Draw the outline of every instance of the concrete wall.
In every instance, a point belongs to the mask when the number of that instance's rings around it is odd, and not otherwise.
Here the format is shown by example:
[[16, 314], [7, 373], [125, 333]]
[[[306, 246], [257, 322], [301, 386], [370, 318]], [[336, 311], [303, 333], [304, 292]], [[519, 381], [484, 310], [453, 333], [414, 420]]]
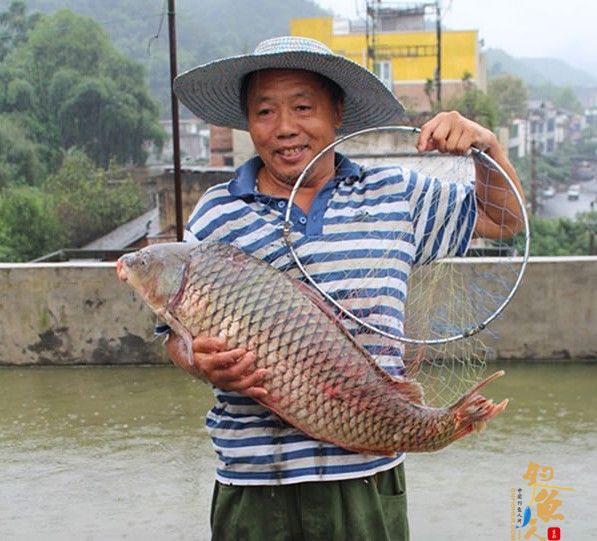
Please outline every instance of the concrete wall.
[[519, 290], [503, 314], [489, 328], [497, 337], [484, 341], [493, 350], [493, 357], [501, 359], [597, 359], [597, 256], [569, 258], [531, 258]]
[[[57, 263], [53, 264], [0, 264], [0, 364], [94, 364], [155, 363], [166, 362], [162, 344], [152, 336], [155, 318], [130, 288], [117, 280], [113, 263]], [[490, 332], [482, 339], [489, 349], [489, 358], [514, 359], [548, 359], [597, 358], [597, 257], [535, 258], [529, 263], [522, 285], [502, 317], [491, 325]]]
[[56, 263], [52, 264], [0, 264], [0, 364], [92, 364], [157, 363], [165, 361], [162, 344], [152, 337], [154, 317], [134, 294], [132, 289], [117, 280], [114, 263]]

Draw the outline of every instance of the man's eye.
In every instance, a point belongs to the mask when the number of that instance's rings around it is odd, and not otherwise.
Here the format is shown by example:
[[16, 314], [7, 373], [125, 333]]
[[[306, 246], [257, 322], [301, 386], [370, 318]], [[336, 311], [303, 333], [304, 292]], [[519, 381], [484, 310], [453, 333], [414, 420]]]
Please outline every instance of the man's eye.
[[302, 111], [307, 111], [311, 109], [311, 106], [307, 105], [298, 105], [297, 108], [297, 110]]
[[270, 112], [271, 114], [271, 109], [259, 109], [257, 113], [260, 116], [264, 116], [269, 114]]

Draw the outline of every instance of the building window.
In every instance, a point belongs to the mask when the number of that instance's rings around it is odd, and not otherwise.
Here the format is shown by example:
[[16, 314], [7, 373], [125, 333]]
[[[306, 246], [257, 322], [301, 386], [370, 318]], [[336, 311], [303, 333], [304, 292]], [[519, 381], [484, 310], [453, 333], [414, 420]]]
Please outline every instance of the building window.
[[375, 62], [374, 67], [374, 72], [380, 79], [387, 88], [393, 91], [393, 83], [392, 74], [391, 61], [387, 60]]
[[546, 152], [549, 153], [553, 153], [555, 149], [554, 139], [548, 139], [547, 141], [547, 145]]

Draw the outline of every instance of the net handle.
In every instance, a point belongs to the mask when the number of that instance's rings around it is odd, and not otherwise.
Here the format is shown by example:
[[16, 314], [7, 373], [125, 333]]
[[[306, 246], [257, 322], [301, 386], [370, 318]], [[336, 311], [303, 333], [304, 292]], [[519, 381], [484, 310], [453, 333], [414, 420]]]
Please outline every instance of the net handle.
[[337, 146], [348, 140], [358, 136], [377, 131], [392, 131], [415, 134], [420, 134], [420, 128], [405, 126], [383, 126], [359, 130], [339, 138], [322, 149], [307, 165], [297, 180], [291, 192], [285, 214], [283, 228], [283, 234], [284, 240], [298, 268], [311, 285], [330, 303], [346, 316], [359, 325], [381, 336], [406, 343], [431, 345], [448, 343], [472, 336], [483, 330], [501, 313], [512, 298], [520, 284], [527, 264], [530, 246], [529, 226], [527, 211], [521, 196], [512, 180], [503, 168], [484, 152], [472, 146], [470, 153], [476, 158], [487, 163], [498, 171], [507, 182], [514, 194], [523, 218], [525, 239], [522, 263], [514, 284], [509, 294], [490, 316], [473, 328], [445, 338], [427, 339], [416, 339], [398, 335], [384, 331], [362, 320], [340, 304], [321, 288], [304, 267], [292, 244], [291, 237], [291, 212], [297, 193], [310, 170], [320, 157]]

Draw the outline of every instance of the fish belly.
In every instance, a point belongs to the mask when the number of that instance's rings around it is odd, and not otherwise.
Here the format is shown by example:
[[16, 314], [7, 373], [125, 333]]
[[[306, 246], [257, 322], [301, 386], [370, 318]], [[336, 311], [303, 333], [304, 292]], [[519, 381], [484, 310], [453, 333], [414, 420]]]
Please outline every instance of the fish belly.
[[269, 395], [260, 402], [289, 423], [315, 438], [330, 442], [351, 450], [390, 454], [400, 449], [402, 434], [416, 431], [419, 419], [399, 419], [408, 415], [413, 405], [396, 391], [395, 381], [378, 367], [372, 357], [355, 341], [330, 312], [324, 310], [286, 275], [267, 264], [231, 246], [217, 244], [200, 250], [192, 257], [185, 293], [175, 315], [193, 336], [225, 336], [229, 348], [244, 347], [256, 352], [256, 368], [264, 368], [269, 372], [263, 384]]

